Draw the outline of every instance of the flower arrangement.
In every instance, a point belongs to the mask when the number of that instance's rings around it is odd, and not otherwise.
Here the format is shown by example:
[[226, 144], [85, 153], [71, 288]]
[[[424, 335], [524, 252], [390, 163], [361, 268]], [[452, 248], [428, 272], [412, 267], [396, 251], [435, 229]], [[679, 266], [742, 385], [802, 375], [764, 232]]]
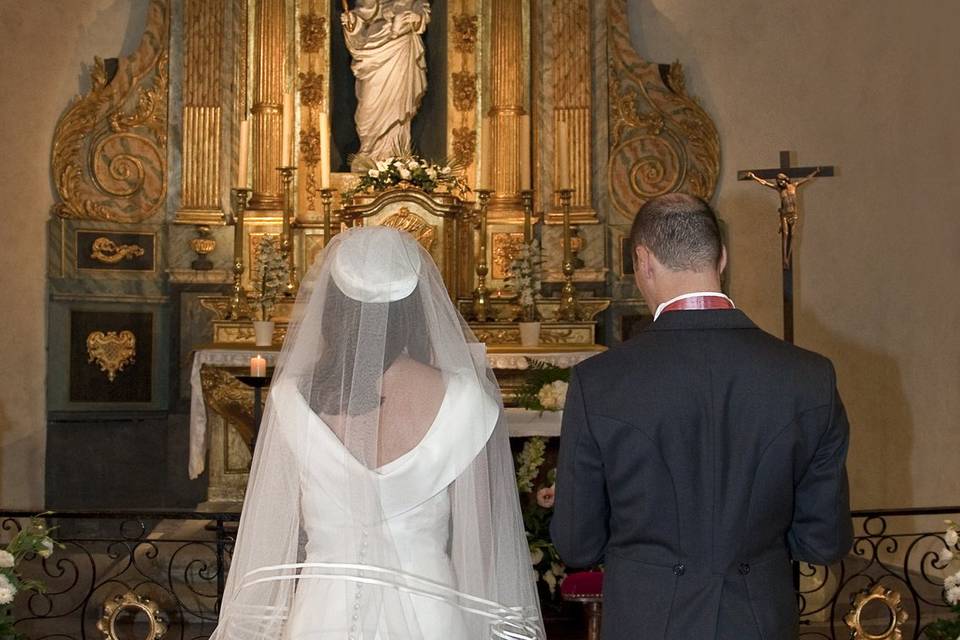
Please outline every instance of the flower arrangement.
[[51, 537], [52, 529], [48, 529], [41, 518], [42, 514], [31, 519], [28, 525], [19, 531], [4, 549], [0, 549], [0, 637], [4, 640], [26, 640], [26, 636], [15, 630], [12, 604], [17, 593], [25, 591], [44, 592], [44, 584], [38, 581], [25, 579], [18, 570], [19, 563], [26, 558], [36, 556], [49, 559], [58, 543]]
[[546, 411], [563, 411], [568, 386], [570, 373], [569, 369], [563, 369], [541, 361], [532, 360], [525, 374], [526, 379], [517, 396], [517, 403], [520, 407], [541, 412]]
[[288, 265], [272, 238], [264, 235], [259, 241], [256, 258], [256, 279], [254, 283], [256, 309], [259, 320], [264, 321], [270, 320], [277, 300], [289, 276]]
[[374, 193], [393, 187], [401, 186], [416, 187], [428, 193], [439, 191], [459, 196], [469, 192], [469, 187], [460, 173], [461, 166], [454, 162], [439, 164], [431, 162], [419, 156], [408, 153], [404, 153], [382, 160], [362, 159], [358, 157], [355, 163], [358, 169], [363, 171], [354, 185], [342, 193], [344, 199], [349, 200], [359, 194]]
[[532, 567], [536, 574], [538, 582], [542, 581], [551, 597], [555, 598], [558, 594], [557, 587], [565, 577], [565, 567], [550, 538], [549, 527], [553, 512], [555, 496], [556, 468], [551, 468], [543, 473], [546, 456], [546, 439], [542, 437], [530, 437], [516, 456], [517, 484], [521, 497], [521, 509], [526, 532]]
[[521, 311], [521, 321], [528, 322], [533, 322], [537, 320], [536, 300], [540, 293], [541, 287], [540, 269], [541, 265], [540, 248], [539, 244], [535, 239], [530, 242], [523, 242], [508, 266], [508, 276], [506, 280], [509, 286], [517, 292]]
[[[940, 551], [938, 560], [945, 570], [949, 570], [960, 552], [960, 534], [957, 523], [950, 520], [945, 520], [947, 527], [943, 537], [946, 546]], [[928, 640], [954, 640], [960, 636], [960, 617], [955, 617], [953, 620], [940, 619], [927, 626], [924, 632]], [[944, 599], [952, 608], [952, 612], [960, 616], [960, 568], [944, 579]]]

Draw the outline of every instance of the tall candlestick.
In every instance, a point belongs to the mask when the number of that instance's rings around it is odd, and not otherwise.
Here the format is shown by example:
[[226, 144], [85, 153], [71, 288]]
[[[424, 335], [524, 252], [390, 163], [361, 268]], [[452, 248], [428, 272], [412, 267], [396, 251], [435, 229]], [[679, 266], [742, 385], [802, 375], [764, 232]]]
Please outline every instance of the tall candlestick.
[[244, 271], [243, 256], [243, 233], [244, 215], [250, 194], [250, 189], [242, 188], [235, 188], [231, 190], [232, 200], [234, 232], [233, 287], [228, 316], [233, 320], [241, 319], [246, 311], [247, 304], [246, 295], [242, 285], [242, 276]]
[[557, 155], [558, 161], [558, 174], [556, 177], [556, 184], [559, 190], [567, 189], [571, 188], [570, 163], [570, 142], [569, 129], [566, 120], [559, 122], [557, 135], [558, 145]]
[[482, 323], [488, 319], [488, 293], [485, 282], [485, 278], [488, 273], [488, 267], [486, 258], [487, 216], [487, 207], [492, 191], [488, 189], [477, 189], [477, 194], [479, 206], [478, 216], [479, 220], [479, 240], [476, 272], [478, 279], [477, 287], [474, 292], [473, 301], [474, 318]]
[[561, 292], [561, 298], [558, 315], [562, 321], [576, 321], [578, 317], [576, 290], [573, 282], [574, 268], [572, 253], [571, 234], [571, 222], [570, 217], [573, 189], [566, 188], [558, 191], [563, 211], [563, 255], [562, 272], [564, 276], [564, 282]]
[[489, 189], [492, 185], [492, 179], [493, 175], [492, 166], [493, 161], [492, 154], [492, 123], [489, 117], [483, 119], [482, 123], [481, 152], [480, 156], [481, 168], [480, 189]]
[[520, 117], [520, 142], [519, 149], [520, 171], [520, 185], [521, 191], [527, 191], [531, 189], [531, 166], [532, 162], [531, 153], [531, 128], [529, 115], [524, 115]]
[[288, 166], [280, 168], [284, 192], [284, 201], [282, 223], [281, 250], [284, 258], [288, 265], [288, 280], [283, 293], [288, 296], [295, 296], [299, 287], [296, 269], [292, 223], [295, 215], [293, 196], [294, 192], [293, 185], [295, 167]]
[[247, 176], [248, 170], [249, 140], [249, 120], [245, 119], [239, 123], [238, 171], [235, 186], [241, 188], [245, 188], [249, 185]]
[[320, 112], [320, 137], [321, 159], [321, 189], [330, 189], [331, 158], [330, 135], [330, 126], [328, 112]]
[[291, 153], [293, 133], [294, 117], [294, 102], [292, 93], [286, 92], [283, 97], [282, 131], [281, 160], [282, 166], [293, 165]]
[[532, 219], [533, 215], [532, 207], [533, 191], [528, 188], [520, 192], [524, 215], [524, 242], [529, 245], [533, 240], [533, 223]]

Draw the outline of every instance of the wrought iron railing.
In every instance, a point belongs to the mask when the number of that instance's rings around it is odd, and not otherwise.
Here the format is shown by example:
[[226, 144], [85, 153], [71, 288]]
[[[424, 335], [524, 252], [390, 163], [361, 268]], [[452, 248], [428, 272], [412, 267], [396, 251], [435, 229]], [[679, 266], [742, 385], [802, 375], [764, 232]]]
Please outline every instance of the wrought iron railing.
[[[209, 637], [215, 627], [239, 514], [168, 511], [133, 512], [116, 511], [112, 512], [58, 512], [47, 518], [48, 526], [57, 527], [53, 535], [63, 545], [49, 559], [29, 558], [20, 566], [26, 576], [46, 583], [46, 593], [22, 594], [15, 602], [16, 629], [32, 640], [69, 640], [105, 637], [97, 626], [104, 618], [104, 605], [129, 592], [149, 599], [162, 614], [167, 639], [198, 640]], [[0, 533], [4, 542], [12, 537], [31, 514], [23, 512], [1, 512]], [[146, 627], [149, 621], [129, 615], [124, 624]], [[123, 637], [146, 637], [138, 633]]]
[[[128, 592], [147, 597], [161, 610], [167, 628], [166, 639], [199, 640], [207, 638], [215, 627], [239, 513], [157, 512], [59, 512], [47, 519], [50, 525], [59, 527], [54, 536], [65, 546], [48, 559], [31, 558], [22, 566], [27, 576], [45, 582], [47, 593], [20, 596], [15, 603], [18, 630], [32, 640], [69, 640], [105, 637], [96, 625], [104, 618], [104, 605]], [[845, 621], [855, 596], [879, 584], [898, 593], [907, 618], [900, 629], [903, 638], [919, 640], [930, 621], [951, 615], [942, 593], [943, 568], [938, 552], [944, 547], [942, 519], [960, 519], [960, 507], [863, 511], [855, 512], [856, 538], [852, 553], [842, 562], [829, 567], [802, 565], [800, 594], [801, 640], [837, 640], [850, 637], [850, 629]], [[890, 626], [886, 609], [879, 602], [877, 607], [864, 609], [862, 622], [873, 637], [884, 638], [883, 631]], [[8, 540], [31, 514], [23, 512], [0, 512], [0, 540]]]
[[[934, 619], [952, 616], [943, 594], [944, 565], [939, 559], [939, 551], [945, 547], [943, 519], [959, 519], [960, 507], [861, 510], [854, 513], [855, 541], [851, 553], [841, 562], [829, 567], [801, 564], [800, 571], [801, 640], [835, 640], [851, 638], [851, 629], [846, 620], [853, 610], [856, 597], [878, 585], [897, 594], [906, 618], [898, 630], [905, 640], [917, 640], [924, 637], [924, 630]], [[887, 631], [895, 626], [890, 609], [879, 596], [864, 608], [861, 616], [864, 629], [870, 635], [861, 637], [888, 638], [901, 637]], [[889, 598], [891, 605], [897, 598]]]

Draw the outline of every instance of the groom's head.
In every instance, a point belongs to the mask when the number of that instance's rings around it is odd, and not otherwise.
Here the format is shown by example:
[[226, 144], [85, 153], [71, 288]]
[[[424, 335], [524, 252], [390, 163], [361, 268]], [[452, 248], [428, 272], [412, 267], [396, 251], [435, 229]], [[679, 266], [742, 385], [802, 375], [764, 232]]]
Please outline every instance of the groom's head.
[[707, 203], [700, 198], [682, 193], [669, 193], [652, 199], [642, 206], [635, 218], [631, 230], [635, 280], [649, 305], [656, 305], [682, 293], [720, 289], [720, 275], [726, 264], [726, 256], [716, 215]]

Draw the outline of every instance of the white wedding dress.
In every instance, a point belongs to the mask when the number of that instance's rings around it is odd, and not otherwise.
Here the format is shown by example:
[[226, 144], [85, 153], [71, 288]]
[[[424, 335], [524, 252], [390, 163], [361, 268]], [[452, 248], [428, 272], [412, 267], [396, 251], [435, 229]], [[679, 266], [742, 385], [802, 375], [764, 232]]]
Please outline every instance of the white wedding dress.
[[240, 525], [213, 640], [543, 640], [543, 629], [516, 489], [516, 479], [498, 386], [479, 344], [453, 306], [435, 263], [410, 234], [384, 227], [350, 229], [334, 237], [301, 284], [258, 433]]
[[[306, 533], [305, 564], [350, 563], [366, 563], [372, 533], [354, 517], [349, 504], [341, 504], [338, 491], [328, 492], [324, 487], [342, 487], [355, 474], [369, 474], [379, 485], [386, 529], [399, 554], [399, 565], [403, 572], [453, 588], [456, 582], [449, 554], [451, 506], [447, 488], [481, 451], [495, 424], [478, 424], [478, 419], [496, 409], [491, 399], [464, 375], [452, 375], [446, 382], [446, 390], [439, 410], [422, 440], [404, 455], [373, 471], [356, 460], [311, 408], [294, 384], [275, 389], [273, 400], [281, 406], [280, 418], [292, 428], [306, 428], [313, 441], [307, 449], [315, 454], [301, 466], [306, 470], [301, 489], [302, 525]], [[357, 631], [353, 604], [364, 599], [364, 583], [326, 580], [300, 580], [294, 599], [287, 636], [289, 640], [348, 638]], [[418, 629], [423, 640], [468, 640], [461, 611], [455, 606], [424, 597], [413, 596], [404, 600], [403, 623], [395, 627]], [[331, 546], [329, 540], [342, 540], [343, 545]], [[376, 637], [381, 640], [391, 637], [384, 633]], [[295, 433], [291, 445], [301, 440]]]

